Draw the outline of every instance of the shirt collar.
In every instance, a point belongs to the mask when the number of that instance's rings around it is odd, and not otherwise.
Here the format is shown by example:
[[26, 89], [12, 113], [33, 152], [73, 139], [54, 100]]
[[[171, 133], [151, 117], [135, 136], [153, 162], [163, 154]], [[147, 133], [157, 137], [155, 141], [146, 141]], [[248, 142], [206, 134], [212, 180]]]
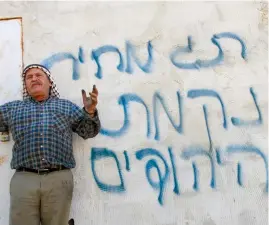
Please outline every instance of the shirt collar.
[[36, 103], [37, 104], [43, 104], [47, 102], [51, 99], [52, 99], [52, 97], [50, 94], [49, 97], [45, 100], [40, 102], [36, 100], [31, 96], [30, 95], [28, 99], [32, 102]]

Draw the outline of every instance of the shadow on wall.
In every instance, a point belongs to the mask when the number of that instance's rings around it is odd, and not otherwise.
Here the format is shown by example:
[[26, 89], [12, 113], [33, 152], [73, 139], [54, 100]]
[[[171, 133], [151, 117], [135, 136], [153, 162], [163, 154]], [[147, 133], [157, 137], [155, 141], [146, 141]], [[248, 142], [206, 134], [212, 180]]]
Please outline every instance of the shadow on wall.
[[68, 222], [68, 225], [75, 225], [74, 220], [72, 217]]

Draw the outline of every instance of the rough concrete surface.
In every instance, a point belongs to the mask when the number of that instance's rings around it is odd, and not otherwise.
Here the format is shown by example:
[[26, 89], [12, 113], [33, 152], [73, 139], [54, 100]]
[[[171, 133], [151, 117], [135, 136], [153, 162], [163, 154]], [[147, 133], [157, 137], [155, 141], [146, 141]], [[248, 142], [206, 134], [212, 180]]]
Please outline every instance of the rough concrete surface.
[[[267, 3], [263, 2], [101, 2], [6, 2], [0, 2], [0, 103], [22, 98], [20, 73], [23, 65], [31, 63], [43, 63], [51, 69], [62, 97], [69, 99], [82, 107], [81, 88], [90, 91], [95, 83], [100, 93], [98, 108], [103, 129], [97, 137], [86, 141], [74, 134], [74, 152], [77, 163], [74, 173], [75, 187], [70, 217], [78, 225], [264, 225], [268, 223], [268, 129], [268, 76], [268, 16]], [[13, 140], [7, 143], [0, 143], [0, 225], [8, 225], [9, 207], [9, 182], [13, 172], [10, 167]]]

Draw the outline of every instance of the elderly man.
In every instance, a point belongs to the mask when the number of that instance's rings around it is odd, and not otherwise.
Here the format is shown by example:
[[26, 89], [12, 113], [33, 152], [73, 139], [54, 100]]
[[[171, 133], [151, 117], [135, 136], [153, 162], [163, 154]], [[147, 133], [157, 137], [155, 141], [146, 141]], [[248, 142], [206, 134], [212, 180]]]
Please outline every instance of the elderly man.
[[93, 138], [100, 132], [100, 122], [96, 107], [97, 103], [98, 89], [94, 86], [89, 98], [83, 89], [82, 94], [84, 107], [82, 109], [68, 100], [59, 98], [59, 93], [48, 69], [41, 65], [37, 64], [33, 64], [26, 67], [23, 72], [23, 84], [24, 90], [23, 101], [13, 101], [0, 106], [0, 126], [4, 126], [8, 127], [12, 134], [14, 140], [13, 153], [11, 164], [11, 168], [16, 170], [10, 182], [10, 225], [53, 225], [67, 225], [72, 197], [73, 189], [73, 176], [70, 169], [75, 167], [75, 163], [72, 146], [72, 132], [76, 133], [84, 139]]

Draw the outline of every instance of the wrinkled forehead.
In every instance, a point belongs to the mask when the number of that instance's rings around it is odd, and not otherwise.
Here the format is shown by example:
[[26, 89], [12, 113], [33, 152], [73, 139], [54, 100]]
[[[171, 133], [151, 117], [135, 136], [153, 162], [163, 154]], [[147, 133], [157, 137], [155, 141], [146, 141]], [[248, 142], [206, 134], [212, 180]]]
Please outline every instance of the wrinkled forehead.
[[49, 79], [46, 73], [42, 70], [38, 68], [32, 68], [28, 70], [27, 70], [24, 75], [24, 78], [28, 78], [33, 76], [34, 75], [42, 75], [43, 77], [47, 77]]
[[39, 70], [46, 74], [49, 79], [50, 79], [50, 75], [51, 75], [50, 71], [45, 67], [41, 65], [37, 64], [32, 64], [28, 66], [23, 70], [23, 77], [25, 77], [25, 76], [29, 71], [34, 69]]

